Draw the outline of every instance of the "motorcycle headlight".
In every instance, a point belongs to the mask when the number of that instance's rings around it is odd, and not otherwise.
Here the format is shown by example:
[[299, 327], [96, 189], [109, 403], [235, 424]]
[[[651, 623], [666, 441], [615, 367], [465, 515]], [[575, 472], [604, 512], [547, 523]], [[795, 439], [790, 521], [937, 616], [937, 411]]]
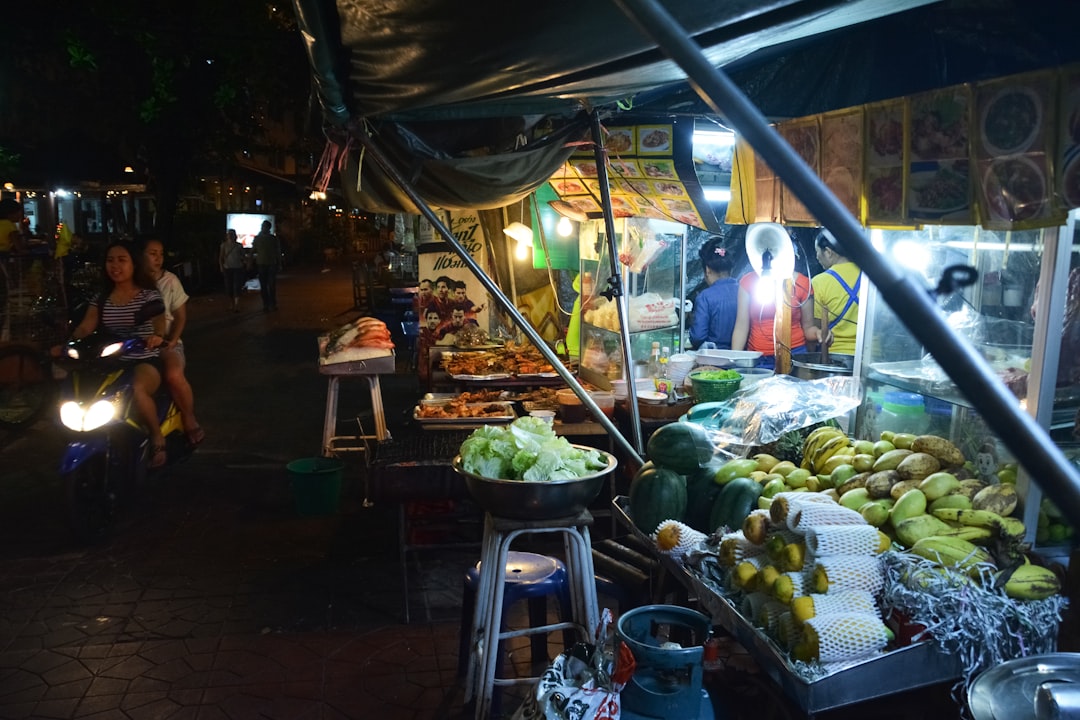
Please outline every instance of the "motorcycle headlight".
[[123, 346], [123, 342], [116, 342], [108, 345], [103, 348], [100, 354], [100, 357], [107, 357], [116, 353], [120, 351]]
[[88, 409], [84, 409], [79, 403], [72, 401], [64, 402], [60, 408], [60, 418], [64, 426], [72, 430], [82, 432], [96, 430], [109, 422], [116, 416], [116, 406], [112, 400], [99, 400], [92, 404]]

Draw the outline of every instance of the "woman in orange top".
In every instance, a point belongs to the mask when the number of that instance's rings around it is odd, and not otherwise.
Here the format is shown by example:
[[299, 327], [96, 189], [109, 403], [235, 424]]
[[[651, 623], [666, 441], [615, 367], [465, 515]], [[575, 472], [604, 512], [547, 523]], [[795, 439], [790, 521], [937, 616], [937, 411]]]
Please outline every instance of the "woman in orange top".
[[[761, 351], [763, 355], [758, 362], [758, 367], [775, 368], [774, 321], [776, 306], [771, 299], [763, 302], [754, 295], [760, 279], [756, 272], [750, 271], [740, 278], [736, 322], [732, 337], [732, 350]], [[793, 286], [791, 316], [791, 354], [807, 353], [806, 342], [820, 342], [821, 330], [814, 323], [812, 308], [810, 279], [801, 273], [796, 273]]]

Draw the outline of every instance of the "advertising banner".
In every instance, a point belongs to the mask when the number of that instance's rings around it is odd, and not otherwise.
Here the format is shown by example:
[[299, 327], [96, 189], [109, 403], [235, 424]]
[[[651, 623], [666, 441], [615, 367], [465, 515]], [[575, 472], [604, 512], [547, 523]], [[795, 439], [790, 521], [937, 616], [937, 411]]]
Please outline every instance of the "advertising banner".
[[[416, 310], [421, 327], [421, 348], [434, 345], [455, 346], [457, 336], [465, 326], [476, 326], [486, 331], [489, 327], [489, 295], [453, 248], [447, 243], [439, 241], [422, 244], [418, 248], [418, 290]], [[456, 238], [482, 268], [487, 268], [486, 245], [478, 213], [463, 211], [450, 214], [449, 227]]]

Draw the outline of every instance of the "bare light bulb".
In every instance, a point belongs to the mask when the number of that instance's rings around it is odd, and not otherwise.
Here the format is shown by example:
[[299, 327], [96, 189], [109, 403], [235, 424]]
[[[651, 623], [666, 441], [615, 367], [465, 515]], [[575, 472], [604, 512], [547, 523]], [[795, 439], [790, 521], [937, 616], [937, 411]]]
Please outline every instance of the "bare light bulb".
[[569, 237], [573, 231], [573, 225], [570, 219], [564, 216], [558, 220], [556, 229], [558, 234], [562, 237]]
[[516, 245], [515, 254], [515, 259], [523, 261], [528, 258], [528, 253], [530, 246], [528, 243], [518, 242]]

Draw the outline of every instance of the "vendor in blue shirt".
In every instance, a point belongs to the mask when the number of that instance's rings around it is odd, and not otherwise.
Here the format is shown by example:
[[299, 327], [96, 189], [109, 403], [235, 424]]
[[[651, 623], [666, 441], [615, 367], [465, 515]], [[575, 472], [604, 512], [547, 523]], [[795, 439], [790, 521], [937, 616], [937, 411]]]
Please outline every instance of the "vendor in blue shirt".
[[735, 261], [734, 252], [724, 247], [724, 241], [718, 237], [713, 237], [703, 244], [699, 251], [699, 257], [702, 263], [707, 287], [698, 294], [694, 302], [692, 321], [689, 330], [691, 346], [696, 349], [706, 342], [713, 342], [718, 349], [730, 349], [733, 331], [736, 319], [738, 298], [738, 281], [731, 276]]

